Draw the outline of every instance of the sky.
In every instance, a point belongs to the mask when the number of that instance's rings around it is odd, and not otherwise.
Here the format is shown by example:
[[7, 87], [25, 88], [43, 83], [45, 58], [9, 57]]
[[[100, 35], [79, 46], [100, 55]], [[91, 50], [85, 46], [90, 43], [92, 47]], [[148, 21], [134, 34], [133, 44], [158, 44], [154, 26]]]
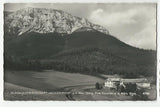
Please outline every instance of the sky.
[[30, 7], [43, 8], [50, 8], [62, 10], [67, 12], [75, 16], [80, 16], [78, 17], [86, 18], [91, 22], [103, 26], [107, 29], [109, 30], [110, 34], [124, 42], [135, 47], [146, 49], [149, 49], [156, 50], [156, 4], [152, 3], [129, 3], [131, 4], [123, 3], [62, 3], [47, 3], [43, 4], [37, 3], [38, 4], [28, 3], [22, 4], [15, 3], [11, 3], [13, 4], [5, 4], [4, 9], [6, 11], [14, 11], [18, 10], [22, 8]]

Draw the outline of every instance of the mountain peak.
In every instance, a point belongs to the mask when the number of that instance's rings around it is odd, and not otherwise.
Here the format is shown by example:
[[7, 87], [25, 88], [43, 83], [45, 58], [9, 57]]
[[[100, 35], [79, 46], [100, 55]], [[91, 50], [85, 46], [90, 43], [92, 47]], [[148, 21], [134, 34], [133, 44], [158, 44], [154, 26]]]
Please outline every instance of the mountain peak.
[[24, 8], [10, 14], [5, 18], [5, 31], [12, 34], [21, 35], [26, 32], [30, 32], [47, 33], [51, 33], [53, 32], [70, 34], [78, 29], [83, 28], [87, 28], [94, 29], [100, 32], [107, 34], [109, 34], [109, 31], [105, 28], [99, 25], [94, 24], [88, 21], [87, 19], [74, 16], [73, 16], [70, 14], [61, 10], [52, 9], [42, 8], [38, 8], [26, 7], [28, 8]]

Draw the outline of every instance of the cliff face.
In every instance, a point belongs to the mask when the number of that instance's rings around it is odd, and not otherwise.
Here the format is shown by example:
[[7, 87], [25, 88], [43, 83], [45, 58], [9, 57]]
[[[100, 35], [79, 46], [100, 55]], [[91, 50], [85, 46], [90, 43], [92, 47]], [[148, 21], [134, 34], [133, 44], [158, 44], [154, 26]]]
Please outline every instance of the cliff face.
[[51, 9], [39, 8], [24, 8], [10, 14], [5, 17], [5, 28], [6, 32], [18, 35], [21, 35], [26, 32], [30, 32], [45, 33], [51, 33], [55, 32], [60, 33], [65, 33], [70, 34], [78, 29], [85, 27], [86, 27], [97, 30], [98, 31], [107, 34], [109, 34], [109, 31], [103, 27], [99, 25], [94, 24], [90, 22], [86, 19], [77, 17], [70, 14], [62, 11], [60, 10]]

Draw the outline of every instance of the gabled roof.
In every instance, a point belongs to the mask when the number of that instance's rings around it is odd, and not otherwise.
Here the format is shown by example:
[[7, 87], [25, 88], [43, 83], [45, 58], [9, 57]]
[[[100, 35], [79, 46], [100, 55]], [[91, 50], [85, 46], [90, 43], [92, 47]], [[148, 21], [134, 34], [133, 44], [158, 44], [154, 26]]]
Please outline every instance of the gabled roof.
[[126, 83], [130, 82], [134, 83], [143, 82], [147, 82], [149, 81], [145, 78], [138, 78], [136, 79], [121, 79], [122, 82], [128, 82]]
[[121, 81], [125, 83], [131, 83], [129, 82], [134, 83], [143, 83], [141, 82], [145, 83], [144, 82], [147, 83], [148, 83], [148, 80], [146, 78], [142, 78], [128, 79], [116, 78], [117, 77], [113, 78], [114, 77], [106, 79], [106, 81]]
[[122, 79], [120, 78], [109, 78], [105, 80], [109, 81], [120, 81]]

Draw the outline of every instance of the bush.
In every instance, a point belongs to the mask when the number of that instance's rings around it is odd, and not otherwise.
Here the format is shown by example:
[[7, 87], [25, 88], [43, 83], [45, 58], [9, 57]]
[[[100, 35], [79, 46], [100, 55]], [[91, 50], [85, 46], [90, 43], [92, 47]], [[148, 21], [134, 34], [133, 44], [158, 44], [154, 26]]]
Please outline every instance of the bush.
[[101, 84], [97, 82], [95, 85], [97, 90], [98, 89], [99, 90], [103, 88], [102, 84]]

